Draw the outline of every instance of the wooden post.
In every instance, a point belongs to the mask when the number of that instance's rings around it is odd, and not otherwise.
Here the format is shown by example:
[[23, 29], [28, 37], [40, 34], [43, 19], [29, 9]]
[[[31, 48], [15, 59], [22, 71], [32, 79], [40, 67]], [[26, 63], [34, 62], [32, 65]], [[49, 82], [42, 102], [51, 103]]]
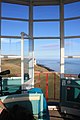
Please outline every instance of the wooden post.
[[39, 82], [39, 89], [40, 87], [40, 72], [39, 74], [38, 80]]
[[54, 94], [54, 99], [55, 101], [56, 89], [56, 74], [54, 72], [54, 92], [53, 90]]
[[46, 73], [46, 99], [48, 102], [48, 73]]

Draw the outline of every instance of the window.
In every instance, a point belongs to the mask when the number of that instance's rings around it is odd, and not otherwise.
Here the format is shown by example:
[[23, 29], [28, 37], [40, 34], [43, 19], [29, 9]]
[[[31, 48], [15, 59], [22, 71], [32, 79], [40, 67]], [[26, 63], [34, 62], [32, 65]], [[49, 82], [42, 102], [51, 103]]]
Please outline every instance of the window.
[[67, 18], [80, 16], [80, 2], [75, 2], [73, 3], [64, 5], [64, 17]]
[[21, 18], [28, 19], [29, 17], [29, 7], [27, 6], [19, 5], [6, 3], [2, 3], [2, 17], [6, 17], [17, 18]]
[[59, 6], [37, 6], [35, 7], [34, 8], [34, 19], [59, 19]]
[[37, 37], [39, 36], [46, 37], [44, 36], [48, 37], [52, 37], [57, 36], [58, 38], [60, 33], [59, 32], [59, 22], [35, 22], [34, 25], [34, 34], [35, 38], [37, 35]]
[[20, 33], [23, 32], [28, 33], [28, 23], [26, 22], [16, 21], [2, 20], [1, 33], [3, 35], [16, 36], [16, 35], [20, 36]]

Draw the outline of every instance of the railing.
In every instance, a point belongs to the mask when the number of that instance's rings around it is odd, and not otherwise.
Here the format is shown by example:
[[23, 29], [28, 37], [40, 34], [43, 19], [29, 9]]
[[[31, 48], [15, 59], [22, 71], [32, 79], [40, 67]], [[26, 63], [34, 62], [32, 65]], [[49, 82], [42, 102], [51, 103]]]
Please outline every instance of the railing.
[[[41, 72], [35, 71], [35, 75], [34, 82], [35, 83], [34, 87], [38, 87], [41, 88], [45, 96], [47, 101], [50, 102], [54, 101], [55, 102], [60, 100], [60, 73], [54, 72]], [[9, 79], [8, 77], [8, 81], [4, 80], [4, 85], [3, 83], [5, 89], [8, 84], [11, 86], [12, 84], [13, 88], [13, 90], [15, 85], [18, 86], [16, 84], [20, 85], [21, 77], [14, 77]], [[74, 77], [75, 78], [79, 76], [75, 74], [74, 74], [65, 74], [65, 77]], [[11, 89], [12, 91], [12, 87], [10, 87]], [[14, 87], [13, 85], [14, 83]]]
[[[42, 89], [46, 98], [47, 101], [59, 101], [60, 99], [60, 73], [54, 72], [40, 72], [36, 71], [35, 74], [35, 79], [34, 77], [35, 81], [34, 80], [35, 84], [35, 87], [38, 87]], [[63, 76], [68, 77], [77, 77], [77, 75], [75, 74], [66, 74]]]

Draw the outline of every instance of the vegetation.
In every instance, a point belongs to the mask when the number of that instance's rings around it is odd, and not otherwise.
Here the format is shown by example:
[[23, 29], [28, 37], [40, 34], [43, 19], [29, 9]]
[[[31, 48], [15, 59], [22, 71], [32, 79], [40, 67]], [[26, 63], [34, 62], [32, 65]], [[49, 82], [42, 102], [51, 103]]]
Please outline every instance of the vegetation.
[[9, 59], [6, 58], [2, 59], [1, 67], [2, 71], [9, 69], [10, 70], [10, 74], [7, 76], [11, 77], [9, 76], [13, 77], [16, 76], [20, 76], [21, 72], [20, 68], [21, 70], [20, 65], [20, 59]]
[[[9, 69], [10, 71], [10, 75], [7, 76], [10, 76], [15, 77], [19, 76], [20, 78], [21, 72], [21, 62], [20, 58], [14, 59], [9, 59], [5, 58], [3, 59], [2, 60], [1, 67], [2, 71]], [[49, 71], [47, 69], [37, 65], [35, 65], [34, 68], [35, 71], [44, 72], [44, 71], [47, 72]], [[24, 67], [25, 65], [24, 70], [26, 74], [28, 71], [28, 65], [25, 60]]]

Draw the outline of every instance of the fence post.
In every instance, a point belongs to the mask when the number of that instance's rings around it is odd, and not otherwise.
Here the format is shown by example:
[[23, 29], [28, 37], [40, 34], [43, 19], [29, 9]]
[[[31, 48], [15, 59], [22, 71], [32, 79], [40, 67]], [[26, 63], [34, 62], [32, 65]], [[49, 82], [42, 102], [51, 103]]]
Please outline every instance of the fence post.
[[39, 82], [39, 89], [40, 87], [40, 72], [39, 74], [38, 80]]
[[56, 98], [55, 99], [56, 91], [56, 74], [54, 72], [54, 92], [53, 90], [54, 94], [54, 101]]
[[48, 102], [48, 73], [46, 73], [46, 99]]

